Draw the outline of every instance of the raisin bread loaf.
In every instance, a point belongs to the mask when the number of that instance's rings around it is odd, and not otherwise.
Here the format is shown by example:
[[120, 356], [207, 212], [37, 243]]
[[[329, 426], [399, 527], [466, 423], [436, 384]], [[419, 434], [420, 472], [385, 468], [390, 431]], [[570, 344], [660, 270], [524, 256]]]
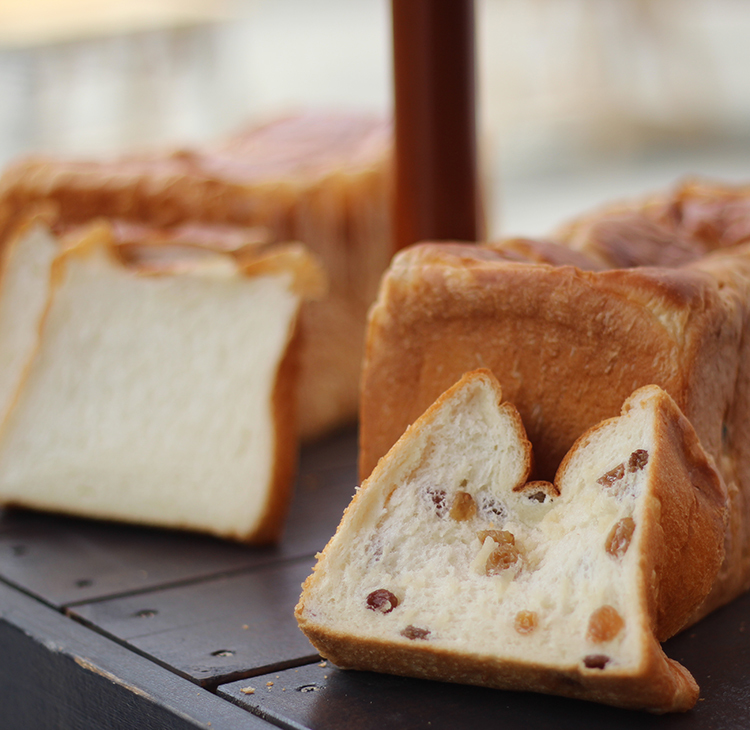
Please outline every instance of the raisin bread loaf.
[[405, 429], [450, 384], [478, 365], [489, 368], [503, 385], [505, 397], [517, 406], [536, 452], [537, 477], [550, 480], [575, 439], [592, 425], [617, 414], [623, 401], [637, 388], [654, 383], [667, 391], [693, 425], [703, 445], [719, 467], [731, 497], [731, 516], [727, 533], [727, 559], [709, 599], [695, 618], [750, 588], [750, 432], [740, 424], [745, 417], [738, 408], [749, 401], [746, 344], [749, 340], [747, 255], [737, 247], [716, 251], [681, 268], [646, 267], [584, 271], [578, 266], [511, 261], [502, 247], [422, 244], [397, 254], [384, 278], [379, 297], [371, 313], [363, 375], [360, 435], [360, 474], [365, 477]]
[[621, 416], [602, 422], [580, 437], [565, 458], [553, 483], [527, 480], [531, 450], [515, 407], [501, 403], [500, 387], [488, 370], [469, 373], [437, 400], [400, 438], [359, 490], [305, 585], [296, 612], [300, 626], [323, 656], [344, 668], [365, 669], [507, 689], [539, 691], [657, 712], [688, 710], [697, 700], [698, 688], [687, 670], [664, 655], [659, 643], [682, 628], [711, 588], [723, 556], [726, 491], [694, 431], [669, 396], [655, 385], [638, 390], [624, 403]]
[[379, 278], [391, 258], [389, 202], [391, 138], [390, 125], [381, 119], [357, 114], [304, 113], [254, 126], [223, 141], [197, 149], [158, 152], [107, 160], [27, 159], [9, 168], [0, 181], [0, 246], [14, 228], [19, 214], [38, 202], [53, 204], [59, 212], [55, 232], [59, 234], [103, 217], [112, 223], [116, 241], [127, 247], [151, 248], [152, 257], [165, 245], [191, 246], [190, 257], [197, 258], [196, 247], [229, 249], [241, 256], [248, 244], [302, 241], [324, 265], [330, 284], [327, 297], [303, 305], [300, 377], [300, 433], [309, 439], [356, 418], [367, 309], [376, 295]]
[[[0, 503], [100, 518], [195, 530], [254, 543], [274, 542], [280, 536], [289, 501], [296, 459], [297, 321], [302, 299], [321, 294], [322, 272], [301, 246], [273, 247], [241, 265], [232, 257], [218, 254], [196, 261], [177, 260], [141, 267], [123, 264], [106, 223], [84, 232], [76, 231], [61, 244], [52, 244], [34, 229], [6, 249], [6, 266], [15, 271], [15, 282], [3, 282], [0, 299], [0, 351], [24, 364], [11, 370], [16, 383], [0, 424]], [[28, 259], [41, 270], [31, 278], [33, 299], [21, 287]], [[33, 301], [41, 296], [40, 272], [44, 274], [44, 307]], [[20, 336], [8, 322], [24, 323]], [[44, 243], [46, 255], [43, 262], [36, 261]]]

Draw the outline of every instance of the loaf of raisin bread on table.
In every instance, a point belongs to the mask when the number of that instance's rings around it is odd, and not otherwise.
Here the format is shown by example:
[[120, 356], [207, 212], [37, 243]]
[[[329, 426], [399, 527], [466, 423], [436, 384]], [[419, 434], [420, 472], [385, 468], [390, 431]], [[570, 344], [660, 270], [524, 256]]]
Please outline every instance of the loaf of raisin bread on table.
[[[360, 471], [364, 479], [412, 421], [466, 372], [482, 366], [491, 370], [502, 385], [504, 396], [518, 408], [537, 456], [535, 477], [550, 480], [579, 435], [598, 422], [618, 414], [623, 402], [637, 389], [654, 383], [667, 392], [692, 424], [702, 444], [716, 464], [728, 491], [729, 519], [725, 539], [725, 560], [706, 600], [697, 608], [692, 621], [750, 588], [750, 431], [746, 426], [750, 405], [750, 256], [749, 189], [689, 184], [670, 194], [589, 214], [544, 242], [514, 241], [487, 245], [421, 244], [397, 254], [383, 280], [378, 299], [371, 312], [363, 374], [360, 434]], [[622, 251], [629, 251], [633, 258], [623, 262]]]
[[639, 389], [623, 404], [621, 415], [598, 424], [579, 437], [562, 462], [553, 483], [529, 480], [532, 450], [516, 408], [502, 401], [500, 385], [488, 370], [467, 373], [408, 428], [359, 489], [304, 587], [296, 613], [301, 628], [323, 656], [344, 668], [365, 669], [507, 689], [540, 691], [658, 712], [687, 710], [697, 701], [698, 689], [688, 670], [665, 656], [659, 643], [680, 630], [711, 589], [723, 557], [726, 499], [725, 487], [687, 419], [664, 391], [654, 385]]

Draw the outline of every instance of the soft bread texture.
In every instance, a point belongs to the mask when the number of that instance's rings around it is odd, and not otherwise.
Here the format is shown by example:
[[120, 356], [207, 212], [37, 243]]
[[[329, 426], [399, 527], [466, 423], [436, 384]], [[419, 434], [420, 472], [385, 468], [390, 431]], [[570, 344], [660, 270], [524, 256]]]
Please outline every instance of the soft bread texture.
[[41, 202], [54, 206], [59, 214], [54, 232], [61, 234], [101, 218], [109, 220], [115, 231], [115, 240], [138, 258], [161, 259], [164, 247], [178, 247], [183, 258], [201, 258], [200, 249], [230, 251], [241, 259], [260, 245], [301, 240], [323, 264], [330, 283], [329, 296], [303, 305], [300, 365], [300, 437], [310, 439], [356, 419], [367, 310], [376, 294], [379, 278], [392, 256], [389, 215], [391, 139], [390, 124], [380, 118], [354, 114], [302, 113], [256, 125], [221, 142], [198, 149], [163, 151], [108, 160], [25, 159], [8, 169], [0, 181], [0, 242], [5, 241], [17, 224], [18, 214]]
[[[0, 497], [1, 503], [94, 517], [197, 530], [255, 543], [274, 542], [280, 535], [288, 505], [296, 453], [296, 399], [297, 317], [303, 296], [319, 293], [320, 271], [300, 246], [276, 250], [240, 267], [231, 257], [219, 256], [190, 265], [180, 262], [157, 273], [122, 265], [107, 227], [101, 224], [59, 249], [45, 281], [48, 298], [38, 325], [28, 328], [39, 337], [0, 429]], [[0, 302], [27, 319], [25, 297], [17, 296], [14, 301]], [[27, 236], [22, 245], [38, 248]], [[17, 286], [3, 287], [6, 298]]]
[[[694, 615], [696, 619], [750, 588], [750, 433], [745, 425], [750, 400], [750, 250], [743, 237], [737, 191], [714, 190], [714, 206], [707, 203], [711, 189], [704, 185], [692, 198], [650, 200], [642, 209], [631, 208], [615, 240], [633, 238], [633, 252], [642, 241], [631, 221], [649, 218], [653, 209], [679, 211], [678, 220], [690, 221], [677, 231], [682, 238], [700, 231], [700, 255], [687, 257], [677, 269], [654, 266], [612, 270], [611, 246], [584, 233], [598, 230], [595, 215], [571, 227], [577, 236], [558, 236], [558, 243], [526, 244], [526, 251], [512, 242], [486, 245], [422, 244], [398, 253], [384, 278], [377, 303], [371, 311], [363, 375], [360, 434], [360, 475], [364, 479], [405, 429], [442, 392], [466, 372], [480, 366], [489, 368], [503, 385], [505, 396], [518, 408], [535, 449], [538, 477], [551, 480], [563, 457], [581, 432], [619, 412], [620, 404], [636, 389], [652, 383], [666, 390], [693, 425], [703, 445], [717, 465], [730, 495], [730, 514], [726, 537], [726, 560], [710, 596]], [[722, 232], [722, 206], [728, 197], [733, 201], [727, 230]], [[676, 257], [657, 247], [661, 256]], [[661, 229], [664, 237], [678, 235]]]
[[665, 656], [658, 643], [683, 627], [710, 589], [722, 562], [726, 492], [692, 427], [669, 397], [655, 385], [638, 390], [627, 400], [619, 417], [603, 422], [581, 436], [565, 458], [554, 483], [525, 481], [530, 469], [531, 449], [515, 407], [501, 403], [501, 388], [488, 370], [471, 372], [439, 398], [402, 436], [362, 485], [306, 583], [296, 613], [300, 626], [323, 656], [344, 668], [365, 669], [507, 689], [539, 691], [657, 712], [688, 710], [697, 700], [698, 688], [687, 670]]
[[19, 225], [11, 239], [1, 251], [2, 259], [0, 273], [0, 419], [4, 418], [13, 401], [23, 376], [37, 347], [40, 323], [48, 302], [51, 267], [60, 250], [58, 242], [48, 228], [46, 215], [34, 213]]

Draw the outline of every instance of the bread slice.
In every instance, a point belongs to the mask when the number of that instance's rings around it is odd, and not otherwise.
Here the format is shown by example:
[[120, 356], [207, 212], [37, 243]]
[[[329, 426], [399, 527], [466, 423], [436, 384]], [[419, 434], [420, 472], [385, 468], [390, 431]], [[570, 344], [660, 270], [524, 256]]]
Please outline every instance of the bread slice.
[[[101, 225], [61, 250], [53, 263], [49, 298], [39, 332], [39, 344], [0, 429], [0, 502], [85, 516], [197, 530], [259, 544], [279, 538], [288, 503], [296, 456], [295, 414], [296, 398], [297, 319], [302, 298], [320, 293], [321, 271], [300, 247], [278, 247], [240, 268], [233, 258], [218, 255], [200, 262], [174, 262], [171, 269], [163, 264], [157, 272], [126, 267], [118, 258], [108, 227]], [[26, 300], [18, 295], [12, 304], [15, 312], [23, 313]]]
[[501, 388], [488, 370], [467, 373], [412, 425], [362, 485], [304, 587], [296, 613], [301, 628], [324, 657], [344, 668], [364, 669], [506, 689], [539, 691], [657, 712], [687, 710], [697, 701], [698, 689], [687, 669], [666, 657], [658, 643], [680, 629], [710, 589], [723, 557], [726, 491], [693, 430], [669, 396], [656, 386], [644, 387], [627, 400], [619, 417], [603, 422], [581, 436], [565, 459], [554, 483], [525, 481], [530, 466], [530, 447], [515, 407], [501, 403]]

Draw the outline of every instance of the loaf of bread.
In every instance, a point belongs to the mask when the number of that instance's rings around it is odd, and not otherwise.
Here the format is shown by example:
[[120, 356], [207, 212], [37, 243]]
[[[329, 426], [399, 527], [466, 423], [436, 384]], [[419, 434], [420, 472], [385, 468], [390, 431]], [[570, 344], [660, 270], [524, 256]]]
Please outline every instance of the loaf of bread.
[[107, 223], [73, 231], [59, 243], [37, 220], [28, 224], [3, 250], [3, 272], [0, 290], [0, 351], [7, 365], [0, 395], [0, 504], [42, 509], [77, 515], [201, 531], [258, 544], [273, 542], [280, 536], [290, 498], [296, 454], [298, 316], [302, 299], [322, 295], [323, 271], [300, 245], [271, 247], [240, 263], [233, 257], [216, 253], [197, 260], [176, 259], [124, 264]]
[[193, 259], [202, 247], [242, 253], [264, 243], [302, 241], [322, 263], [330, 280], [327, 297], [303, 305], [300, 377], [300, 431], [303, 438], [313, 438], [356, 418], [367, 309], [376, 295], [378, 282], [391, 257], [389, 201], [391, 136], [388, 122], [365, 115], [309, 113], [290, 116], [247, 129], [224, 141], [198, 149], [145, 154], [106, 161], [35, 158], [20, 162], [8, 169], [0, 181], [0, 246], [32, 204], [43, 202], [55, 206], [58, 216], [54, 230], [58, 235], [102, 217], [111, 223], [116, 241], [129, 249], [139, 247], [141, 255], [159, 256], [163, 246], [176, 245]]
[[552, 238], [568, 247], [582, 252], [609, 268], [629, 268], [635, 266], [659, 266], [674, 267], [689, 264], [718, 249], [730, 248], [750, 241], [750, 187], [721, 185], [691, 181], [680, 185], [670, 193], [649, 196], [641, 200], [611, 204], [566, 224], [553, 234]]
[[[487, 366], [502, 384], [504, 395], [520, 412], [536, 454], [537, 478], [551, 479], [568, 450], [583, 431], [618, 413], [622, 403], [635, 389], [654, 383], [666, 391], [693, 425], [703, 445], [716, 463], [730, 495], [730, 516], [726, 538], [726, 559], [707, 602], [695, 612], [695, 619], [750, 587], [750, 433], [745, 425], [750, 399], [750, 253], [740, 234], [716, 233], [712, 240], [724, 242], [674, 268], [660, 266], [614, 269], [596, 239], [579, 237], [575, 248], [561, 235], [557, 243], [527, 244], [526, 253], [516, 245], [421, 244], [397, 254], [385, 278], [371, 315], [363, 376], [360, 435], [360, 468], [363, 479], [406, 429], [440, 394], [467, 371]], [[621, 229], [622, 238], [632, 234], [636, 250], [640, 240], [632, 227]], [[711, 213], [714, 227], [722, 216]], [[594, 231], [593, 216], [584, 223]], [[635, 207], [627, 220], [637, 219]], [[697, 220], [697, 212], [683, 217]], [[742, 229], [733, 217], [735, 231]]]
[[688, 670], [665, 656], [659, 643], [681, 629], [710, 590], [722, 561], [727, 495], [721, 480], [691, 426], [670, 397], [656, 386], [643, 387], [626, 400], [620, 416], [600, 423], [579, 438], [564, 459], [553, 483], [528, 480], [532, 452], [516, 408], [502, 401], [500, 387], [488, 370], [469, 372], [410, 426], [361, 486], [306, 583], [296, 613], [301, 628], [324, 657], [344, 668], [364, 669], [507, 689], [539, 691], [657, 712], [687, 710], [697, 701], [698, 689]]

